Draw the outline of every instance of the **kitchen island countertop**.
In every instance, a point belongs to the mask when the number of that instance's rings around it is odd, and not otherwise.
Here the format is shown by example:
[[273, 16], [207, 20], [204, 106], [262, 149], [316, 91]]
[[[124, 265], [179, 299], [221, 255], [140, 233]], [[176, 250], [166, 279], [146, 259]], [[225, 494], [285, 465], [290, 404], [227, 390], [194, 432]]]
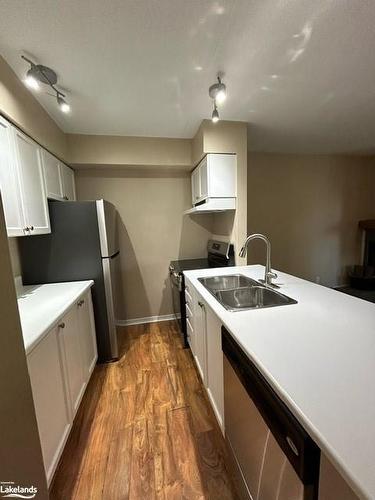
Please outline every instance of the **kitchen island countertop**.
[[240, 273], [257, 280], [264, 277], [264, 267], [259, 265], [189, 271], [184, 273], [243, 350], [259, 369], [280, 397], [359, 497], [367, 499], [375, 499], [375, 391], [373, 386], [375, 374], [375, 305], [365, 301], [278, 271], [278, 279], [274, 282], [280, 285], [280, 292], [298, 301], [297, 304], [269, 308], [231, 312], [226, 310], [197, 279], [203, 277]]

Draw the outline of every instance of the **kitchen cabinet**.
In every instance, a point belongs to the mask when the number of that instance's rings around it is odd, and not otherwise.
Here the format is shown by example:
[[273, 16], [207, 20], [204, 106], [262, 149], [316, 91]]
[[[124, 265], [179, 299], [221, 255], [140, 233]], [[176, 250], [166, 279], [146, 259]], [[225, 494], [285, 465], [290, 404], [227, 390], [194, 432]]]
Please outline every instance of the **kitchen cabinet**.
[[59, 337], [65, 375], [67, 383], [68, 398], [71, 415], [74, 418], [80, 403], [85, 387], [85, 369], [84, 371], [85, 359], [83, 354], [81, 334], [79, 328], [77, 310], [73, 307], [61, 320], [58, 325], [59, 331]]
[[27, 355], [27, 360], [44, 461], [47, 482], [50, 483], [65, 444], [81, 400], [97, 359], [97, 352], [91, 292], [87, 291], [75, 302], [58, 322]]
[[207, 392], [208, 397], [220, 427], [224, 432], [224, 403], [223, 380], [223, 356], [221, 346], [221, 323], [201, 296], [185, 277], [185, 293], [187, 308], [187, 324], [189, 344], [199, 373]]
[[0, 116], [0, 186], [8, 236], [24, 236], [26, 226], [21, 199], [21, 194], [15, 155], [14, 132], [12, 125]]
[[81, 340], [81, 345], [83, 360], [84, 381], [88, 380], [95, 366], [97, 358], [97, 348], [95, 332], [95, 327], [91, 294], [91, 292], [89, 292], [77, 301], [78, 319], [78, 326], [79, 336]]
[[205, 320], [207, 363], [207, 378], [206, 383], [208, 396], [219, 424], [224, 433], [224, 397], [223, 374], [223, 356], [221, 340], [221, 327], [222, 325], [220, 321], [210, 308], [204, 303]]
[[42, 158], [45, 181], [46, 183], [47, 197], [51, 199], [62, 200], [68, 200], [73, 201], [76, 199], [75, 190], [74, 171], [60, 161], [46, 150], [42, 150]]
[[209, 198], [217, 198], [221, 199], [228, 198], [236, 198], [236, 154], [224, 154], [208, 153], [193, 171], [191, 176], [192, 182], [192, 202], [193, 206]]
[[0, 116], [0, 162], [1, 166], [0, 181], [0, 186], [2, 194], [8, 236], [20, 236], [50, 233], [50, 225], [39, 146], [27, 136], [18, 130]]
[[62, 192], [63, 199], [70, 201], [76, 200], [75, 187], [74, 171], [69, 167], [60, 162], [59, 165], [60, 176], [61, 180]]
[[48, 483], [52, 477], [68, 435], [71, 425], [62, 365], [58, 339], [58, 327], [54, 327], [27, 357], [28, 368], [29, 372], [42, 450], [45, 470]]
[[196, 290], [185, 277], [185, 294], [187, 309], [187, 320], [188, 340], [194, 359], [196, 365], [201, 378], [204, 385], [206, 385], [207, 376], [206, 367], [206, 327], [204, 305], [200, 295], [196, 291]]
[[13, 128], [17, 168], [18, 172], [19, 182], [25, 227], [25, 234], [33, 235], [50, 233], [50, 225], [46, 193], [41, 158], [40, 148], [34, 141], [18, 130]]

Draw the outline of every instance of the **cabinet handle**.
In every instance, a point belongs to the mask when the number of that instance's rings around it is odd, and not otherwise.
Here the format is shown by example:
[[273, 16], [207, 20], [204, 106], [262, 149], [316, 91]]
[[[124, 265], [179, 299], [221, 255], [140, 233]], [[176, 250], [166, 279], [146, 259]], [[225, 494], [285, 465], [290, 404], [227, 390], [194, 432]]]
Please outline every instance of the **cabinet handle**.
[[205, 304], [203, 302], [199, 301], [198, 300], [198, 305], [202, 308], [204, 309], [205, 308]]
[[65, 323], [63, 322], [59, 324], [58, 323], [58, 327], [62, 329], [66, 328], [65, 327]]
[[34, 230], [34, 226], [30, 226], [29, 230], [30, 229], [32, 232]]
[[24, 232], [27, 232], [31, 229], [29, 227], [25, 227], [24, 229], [23, 227]]
[[63, 199], [67, 201], [69, 200], [69, 197], [66, 195], [64, 195]]
[[297, 447], [293, 441], [289, 436], [286, 436], [286, 440], [289, 446], [293, 452], [296, 456], [299, 456], [299, 452]]
[[77, 304], [80, 308], [84, 303], [85, 301], [82, 299], [78, 302], [79, 303]]

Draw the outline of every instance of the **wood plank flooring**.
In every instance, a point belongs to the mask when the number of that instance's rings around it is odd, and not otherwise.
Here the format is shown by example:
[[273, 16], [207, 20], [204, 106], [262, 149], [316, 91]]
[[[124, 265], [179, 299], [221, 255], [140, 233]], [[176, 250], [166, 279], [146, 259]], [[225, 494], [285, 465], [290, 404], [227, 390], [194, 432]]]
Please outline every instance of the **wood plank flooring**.
[[122, 328], [119, 333], [121, 357], [118, 362], [96, 367], [79, 410], [70, 436], [55, 476], [50, 493], [51, 500], [102, 500], [195, 499], [230, 500], [236, 498], [226, 465], [225, 445], [195, 367], [190, 350], [183, 348], [174, 322], [164, 322]]

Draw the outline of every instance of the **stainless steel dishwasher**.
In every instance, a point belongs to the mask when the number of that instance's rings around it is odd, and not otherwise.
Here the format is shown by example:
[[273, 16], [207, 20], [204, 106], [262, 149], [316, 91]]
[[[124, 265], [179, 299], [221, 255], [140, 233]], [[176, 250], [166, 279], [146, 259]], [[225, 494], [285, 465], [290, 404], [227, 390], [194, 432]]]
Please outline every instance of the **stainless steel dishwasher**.
[[222, 347], [224, 355], [224, 386], [225, 434], [232, 465], [233, 476], [241, 499], [246, 500], [316, 500], [318, 496], [320, 450], [268, 383], [255, 365], [251, 362], [226, 329], [222, 326]]

